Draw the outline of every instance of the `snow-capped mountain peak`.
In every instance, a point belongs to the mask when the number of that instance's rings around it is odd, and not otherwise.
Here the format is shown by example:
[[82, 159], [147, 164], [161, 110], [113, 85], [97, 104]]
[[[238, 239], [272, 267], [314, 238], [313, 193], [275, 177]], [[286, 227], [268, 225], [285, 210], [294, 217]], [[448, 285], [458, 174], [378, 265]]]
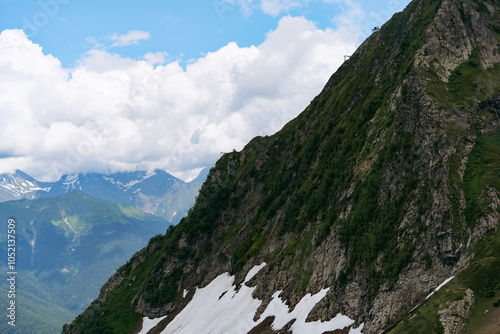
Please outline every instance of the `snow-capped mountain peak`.
[[72, 175], [67, 175], [66, 174], [65, 179], [62, 183], [66, 186], [66, 192], [77, 189], [78, 190], [82, 190], [81, 186], [79, 184], [79, 174], [70, 174]]
[[23, 198], [32, 199], [39, 197], [40, 192], [46, 192], [50, 191], [50, 187], [46, 184], [42, 182], [39, 182], [32, 178], [28, 175], [18, 170], [13, 173], [6, 173], [0, 175], [0, 201], [15, 200]]

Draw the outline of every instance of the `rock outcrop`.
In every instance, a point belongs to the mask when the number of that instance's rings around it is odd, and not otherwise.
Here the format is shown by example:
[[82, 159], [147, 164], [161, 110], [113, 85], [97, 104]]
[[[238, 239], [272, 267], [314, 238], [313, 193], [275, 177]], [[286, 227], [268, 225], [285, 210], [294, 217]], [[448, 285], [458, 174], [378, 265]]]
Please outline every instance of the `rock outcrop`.
[[474, 309], [475, 302], [475, 298], [472, 290], [466, 289], [466, 294], [463, 299], [451, 303], [444, 309], [439, 311], [439, 319], [444, 329], [444, 334], [461, 334], [465, 333], [467, 321], [470, 317]]

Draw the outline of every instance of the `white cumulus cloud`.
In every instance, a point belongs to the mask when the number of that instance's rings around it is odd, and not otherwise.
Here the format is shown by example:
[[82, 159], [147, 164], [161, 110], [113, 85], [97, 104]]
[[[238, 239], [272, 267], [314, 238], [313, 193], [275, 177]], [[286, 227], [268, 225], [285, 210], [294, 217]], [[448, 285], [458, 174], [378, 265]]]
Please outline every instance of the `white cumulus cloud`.
[[165, 64], [166, 60], [166, 57], [168, 57], [168, 53], [166, 52], [160, 52], [152, 53], [154, 52], [149, 52], [145, 54], [144, 55], [143, 57], [149, 64], [154, 65], [158, 64], [162, 65]]
[[279, 130], [285, 123], [298, 115], [320, 91], [330, 76], [342, 62], [344, 55], [352, 53], [357, 45], [342, 30], [318, 29], [312, 22], [300, 17], [283, 17], [274, 31], [269, 32], [264, 42], [258, 46], [240, 47], [235, 43], [230, 43], [218, 50], [207, 54], [182, 68], [178, 62], [167, 62], [165, 54], [146, 54], [143, 60], [135, 60], [102, 50], [92, 49], [80, 60], [75, 68], [65, 70], [57, 58], [43, 53], [42, 48], [28, 39], [21, 30], [5, 30], [0, 33], [0, 158], [0, 172], [18, 168], [44, 180], [57, 179], [61, 174], [92, 171], [103, 172], [160, 168], [179, 173], [210, 165], [224, 152], [239, 150], [256, 135], [269, 135]]
[[129, 45], [138, 44], [139, 41], [143, 40], [147, 40], [151, 37], [150, 33], [145, 31], [132, 30], [124, 34], [120, 35], [116, 34], [111, 35], [110, 38], [113, 42], [111, 46], [114, 47], [128, 46]]
[[[229, 4], [232, 6], [236, 5], [240, 6], [244, 13], [249, 14], [251, 13], [253, 8], [257, 8], [264, 13], [269, 15], [276, 16], [283, 13], [286, 13], [293, 9], [300, 8], [307, 8], [308, 4], [314, 1], [326, 3], [330, 4], [334, 3], [343, 4], [349, 6], [359, 6], [359, 3], [355, 2], [355, 0], [258, 0], [260, 1], [252, 0], [220, 0], [222, 4]], [[220, 6], [223, 11], [225, 6]]]
[[281, 13], [281, 12], [285, 12], [295, 7], [297, 7], [301, 6], [300, 1], [288, 0], [261, 0], [260, 7], [263, 12], [272, 15], [277, 15]]

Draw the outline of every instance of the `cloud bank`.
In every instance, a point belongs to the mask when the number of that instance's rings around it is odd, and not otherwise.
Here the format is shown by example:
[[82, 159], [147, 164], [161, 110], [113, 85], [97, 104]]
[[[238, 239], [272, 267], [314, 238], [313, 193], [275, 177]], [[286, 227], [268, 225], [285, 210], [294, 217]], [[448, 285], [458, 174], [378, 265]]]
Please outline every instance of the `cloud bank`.
[[[224, 152], [241, 149], [254, 136], [271, 134], [279, 130], [285, 123], [299, 114], [320, 91], [330, 76], [342, 62], [344, 54], [352, 53], [356, 46], [351, 35], [342, 30], [318, 29], [312, 22], [300, 17], [283, 17], [275, 30], [268, 33], [262, 45], [242, 48], [233, 42], [188, 64], [184, 70], [178, 62], [166, 60], [167, 53], [146, 54], [142, 60], [134, 60], [103, 50], [90, 50], [73, 69], [64, 69], [57, 58], [43, 53], [42, 47], [30, 41], [21, 30], [5, 30], [0, 33], [0, 173], [19, 168], [43, 180], [54, 180], [64, 173], [90, 172], [111, 172], [128, 170], [161, 168], [173, 172], [184, 172], [212, 164]], [[125, 45], [150, 37], [146, 32], [130, 32], [116, 37], [115, 42]]]

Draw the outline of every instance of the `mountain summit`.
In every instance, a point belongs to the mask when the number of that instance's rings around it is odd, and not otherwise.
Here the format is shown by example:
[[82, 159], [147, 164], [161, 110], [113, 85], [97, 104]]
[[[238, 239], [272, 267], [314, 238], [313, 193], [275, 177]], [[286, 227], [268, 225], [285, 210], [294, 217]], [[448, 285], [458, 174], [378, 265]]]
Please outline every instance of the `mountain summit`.
[[39, 182], [30, 176], [19, 170], [14, 171], [16, 172], [10, 173], [0, 174], [0, 202], [24, 198], [31, 199], [35, 199], [39, 197], [41, 193], [47, 193], [50, 189], [50, 183]]
[[337, 71], [307, 109], [274, 136], [254, 138], [242, 151], [225, 154], [211, 171], [187, 217], [160, 239], [154, 240], [126, 264], [104, 285], [98, 298], [63, 333], [145, 333], [152, 329], [156, 333], [329, 333], [336, 332], [363, 333], [398, 332], [493, 333], [499, 329], [499, 308], [493, 306], [500, 297], [500, 237], [497, 231], [500, 212], [500, 6], [499, 0], [415, 0], [367, 39]]

